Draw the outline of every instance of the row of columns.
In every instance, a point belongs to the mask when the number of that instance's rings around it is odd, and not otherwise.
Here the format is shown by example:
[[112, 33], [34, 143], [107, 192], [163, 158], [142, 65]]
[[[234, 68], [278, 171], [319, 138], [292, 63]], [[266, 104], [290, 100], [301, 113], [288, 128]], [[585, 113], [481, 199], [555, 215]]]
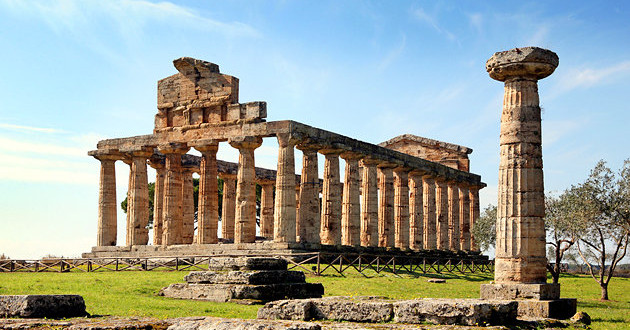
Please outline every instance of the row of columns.
[[[479, 214], [478, 194], [480, 186], [470, 186], [460, 182], [448, 181], [428, 173], [369, 158], [361, 154], [303, 143], [289, 136], [280, 134], [276, 182], [262, 182], [260, 222], [260, 234], [277, 242], [297, 242], [336, 245], [392, 247], [402, 249], [467, 250], [476, 249], [469, 230]], [[158, 150], [165, 155], [165, 163], [148, 161], [156, 170], [156, 180], [154, 210], [154, 245], [195, 244], [212, 244], [218, 242], [218, 209], [217, 176], [222, 175], [223, 181], [222, 237], [238, 243], [254, 243], [256, 236], [256, 191], [254, 150], [262, 144], [261, 137], [240, 137], [228, 142], [239, 151], [238, 175], [222, 174], [218, 174], [216, 157], [218, 142], [213, 140], [197, 141], [188, 145], [176, 143], [159, 145]], [[146, 245], [148, 241], [148, 201], [146, 161], [152, 154], [152, 147], [128, 152], [124, 157], [119, 154], [105, 154], [96, 156], [101, 162], [101, 179], [98, 245], [116, 245], [116, 214], [114, 162], [121, 158], [130, 165], [127, 222], [127, 245]], [[191, 146], [201, 152], [197, 235], [193, 236], [194, 207], [191, 168], [182, 167], [181, 159]], [[294, 151], [296, 147], [303, 152], [303, 164], [301, 182], [296, 182]], [[318, 175], [318, 152], [325, 156], [325, 164], [320, 208], [320, 181]], [[345, 161], [344, 183], [340, 182], [339, 158]]]

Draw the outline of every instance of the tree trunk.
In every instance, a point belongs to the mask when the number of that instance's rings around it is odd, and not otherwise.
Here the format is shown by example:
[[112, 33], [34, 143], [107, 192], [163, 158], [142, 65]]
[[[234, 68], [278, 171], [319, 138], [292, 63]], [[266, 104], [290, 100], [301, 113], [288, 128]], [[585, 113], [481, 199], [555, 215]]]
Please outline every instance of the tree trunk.
[[601, 288], [601, 296], [600, 300], [604, 301], [608, 301], [609, 300], [608, 295], [608, 284], [602, 284], [604, 283], [600, 284]]

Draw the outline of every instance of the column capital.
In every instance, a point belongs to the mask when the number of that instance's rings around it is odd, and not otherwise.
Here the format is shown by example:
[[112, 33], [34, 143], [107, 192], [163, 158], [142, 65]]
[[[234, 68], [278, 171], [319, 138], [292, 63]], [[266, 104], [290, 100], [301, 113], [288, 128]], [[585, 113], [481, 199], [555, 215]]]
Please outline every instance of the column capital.
[[276, 136], [280, 147], [296, 146], [298, 144], [303, 140], [301, 139], [296, 137], [290, 133], [277, 133]]
[[355, 160], [359, 160], [363, 158], [364, 156], [363, 154], [349, 151], [346, 151], [342, 153], [341, 152], [340, 157], [345, 160], [351, 160], [349, 161]]
[[394, 172], [403, 173], [409, 173], [413, 170], [412, 169], [402, 166], [398, 166], [393, 169]]
[[215, 153], [218, 151], [218, 147], [219, 141], [214, 139], [200, 139], [202, 140], [197, 140], [189, 142], [188, 145], [189, 146], [194, 148], [203, 154], [208, 152]]
[[422, 170], [414, 169], [413, 169], [409, 172], [409, 176], [412, 177], [421, 177], [427, 174], [427, 172]]
[[339, 149], [330, 147], [325, 147], [323, 148], [318, 150], [318, 152], [324, 155], [329, 156], [327, 155], [338, 156], [345, 151], [343, 149]]
[[111, 160], [115, 161], [117, 160], [121, 160], [125, 158], [124, 154], [120, 152], [116, 149], [99, 149], [97, 150], [93, 150], [88, 152], [88, 155], [93, 157], [101, 161], [106, 160]]
[[304, 152], [317, 152], [325, 148], [326, 147], [320, 144], [317, 144], [302, 140], [301, 142], [296, 145], [296, 148]]
[[262, 138], [258, 136], [240, 136], [242, 137], [237, 137], [229, 139], [228, 142], [232, 147], [239, 149], [255, 149], [259, 147], [262, 143]]
[[126, 154], [127, 156], [134, 157], [143, 157], [147, 158], [151, 157], [154, 153], [154, 147], [150, 146], [142, 146], [138, 147], [122, 148], [119, 151]]
[[161, 169], [165, 168], [165, 161], [164, 157], [161, 157], [154, 154], [154, 155], [149, 158], [148, 161], [149, 166], [150, 166], [155, 169]]
[[486, 63], [486, 69], [491, 78], [500, 81], [508, 81], [516, 79], [537, 80], [542, 79], [552, 74], [558, 65], [559, 61], [557, 54], [549, 50], [536, 47], [523, 47], [495, 53]]
[[392, 169], [392, 170], [400, 165], [392, 162], [382, 161], [380, 161], [377, 165], [378, 168], [383, 169]]
[[184, 154], [188, 152], [189, 148], [186, 143], [175, 142], [172, 142], [168, 143], [163, 143], [158, 145], [157, 147], [159, 152], [163, 153], [164, 154]]
[[362, 158], [360, 161], [360, 165], [365, 167], [374, 166], [378, 165], [380, 161], [370, 157], [369, 156]]

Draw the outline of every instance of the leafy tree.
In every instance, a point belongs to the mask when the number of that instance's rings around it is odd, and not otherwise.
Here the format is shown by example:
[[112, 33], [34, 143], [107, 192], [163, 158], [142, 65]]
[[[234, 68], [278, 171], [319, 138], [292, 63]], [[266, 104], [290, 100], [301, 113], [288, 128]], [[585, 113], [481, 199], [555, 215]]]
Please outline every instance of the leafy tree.
[[577, 198], [576, 194], [573, 190], [569, 189], [559, 196], [555, 197], [550, 194], [546, 194], [545, 201], [545, 226], [547, 233], [547, 244], [550, 245], [548, 252], [548, 260], [555, 262], [547, 264], [547, 268], [552, 276], [553, 283], [558, 283], [560, 272], [561, 274], [561, 263], [567, 252], [578, 240], [578, 235], [584, 230], [585, 224], [577, 218], [571, 216]]
[[486, 251], [491, 247], [495, 247], [496, 237], [497, 206], [493, 205], [488, 205], [482, 212], [479, 217], [475, 222], [473, 228], [473, 234], [477, 243], [482, 251]]
[[625, 257], [630, 237], [630, 226], [628, 212], [630, 201], [627, 197], [627, 191], [630, 180], [630, 160], [626, 160], [618, 177], [607, 167], [605, 161], [599, 161], [585, 182], [571, 188], [576, 198], [572, 201], [575, 205], [571, 215], [586, 225], [577, 243], [578, 252], [586, 264], [590, 274], [599, 283], [601, 290], [601, 300], [609, 300], [608, 285], [619, 262]]

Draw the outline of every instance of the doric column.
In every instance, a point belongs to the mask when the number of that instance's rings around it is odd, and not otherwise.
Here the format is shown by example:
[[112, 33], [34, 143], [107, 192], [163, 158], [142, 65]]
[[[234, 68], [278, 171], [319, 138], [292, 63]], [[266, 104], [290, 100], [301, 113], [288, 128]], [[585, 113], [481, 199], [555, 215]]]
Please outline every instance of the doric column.
[[148, 245], [148, 230], [147, 228], [149, 216], [149, 199], [148, 188], [147, 165], [147, 160], [153, 153], [153, 148], [145, 147], [129, 152], [130, 173], [129, 177], [127, 217], [127, 245]]
[[449, 249], [454, 251], [458, 251], [461, 247], [460, 242], [460, 214], [459, 207], [460, 203], [458, 182], [454, 181], [448, 181], [448, 196], [449, 218]]
[[236, 196], [236, 175], [232, 174], [222, 173], [221, 176], [223, 183], [222, 210], [222, 238], [230, 240], [234, 240], [235, 226]]
[[426, 174], [422, 176], [423, 182], [423, 190], [424, 226], [424, 232], [423, 237], [424, 249], [430, 250], [432, 249], [436, 249], [437, 244], [436, 237], [436, 191], [434, 177], [433, 175]]
[[409, 175], [410, 194], [409, 209], [410, 216], [409, 221], [410, 222], [409, 227], [410, 242], [409, 247], [413, 250], [420, 250], [424, 248], [423, 241], [424, 220], [423, 213], [424, 215], [423, 204], [423, 189], [422, 172], [416, 171], [411, 171]]
[[470, 205], [469, 196], [468, 185], [461, 182], [459, 186], [460, 206], [460, 244], [461, 250], [470, 251]]
[[379, 206], [378, 201], [378, 191], [377, 168], [378, 161], [367, 158], [361, 159], [361, 166], [363, 166], [361, 187], [362, 191], [361, 200], [361, 246], [367, 246], [374, 247], [378, 246], [378, 210]]
[[505, 82], [505, 91], [501, 120], [499, 184], [499, 199], [497, 211], [497, 230], [495, 272], [495, 283], [546, 283], [546, 267], [547, 263], [545, 247], [544, 206], [541, 117], [537, 81], [552, 74], [558, 64], [558, 57], [554, 52], [536, 47], [526, 47], [495, 53], [485, 64], [491, 78]]
[[318, 157], [316, 148], [308, 145], [297, 145], [303, 154], [303, 159], [301, 179], [301, 184], [299, 200], [298, 225], [299, 231], [298, 235], [301, 242], [308, 243], [320, 243], [320, 233], [321, 221], [319, 195], [320, 187], [318, 172]]
[[255, 176], [255, 165], [254, 150], [262, 144], [262, 138], [251, 136], [240, 137], [229, 140], [230, 145], [239, 150], [239, 162], [237, 178], [235, 220], [234, 243], [251, 243], [255, 242], [256, 232], [256, 199]]
[[409, 219], [410, 215], [409, 210], [409, 184], [408, 175], [409, 169], [398, 167], [393, 170], [394, 182], [394, 211], [395, 233], [395, 247], [402, 249], [409, 249], [409, 232], [410, 234]]
[[469, 190], [470, 208], [470, 233], [471, 231], [470, 249], [473, 251], [480, 251], [475, 241], [474, 232], [474, 226], [476, 222], [480, 215], [479, 191], [483, 186], [472, 185]]
[[163, 221], [164, 182], [166, 174], [165, 173], [165, 165], [162, 159], [151, 157], [148, 164], [156, 170], [156, 179], [154, 188], [153, 211], [153, 245], [162, 245]]
[[194, 219], [195, 215], [194, 198], [194, 189], [193, 174], [195, 171], [195, 167], [186, 166], [182, 166], [182, 209], [183, 213], [182, 228], [182, 244], [192, 244], [194, 240]]
[[99, 208], [98, 219], [97, 246], [116, 246], [117, 236], [117, 210], [118, 206], [116, 200], [115, 161], [121, 159], [121, 155], [97, 151], [89, 153], [101, 162], [99, 192]]
[[348, 152], [340, 154], [346, 164], [345, 169], [343, 193], [341, 229], [342, 245], [360, 246], [360, 196], [359, 173], [358, 163], [362, 155]]
[[274, 202], [273, 193], [275, 182], [270, 181], [260, 182], [261, 188], [261, 195], [260, 228], [261, 236], [267, 238], [272, 239], [274, 235]]
[[276, 180], [276, 192], [274, 212], [274, 242], [296, 242], [296, 200], [295, 189], [296, 189], [295, 172], [294, 147], [297, 141], [288, 134], [278, 134], [277, 136], [279, 147]]
[[392, 169], [396, 165], [388, 164], [381, 164], [377, 166], [378, 170], [379, 190], [379, 200], [378, 223], [379, 247], [394, 247], [395, 243], [394, 238], [395, 231], [394, 224], [394, 199], [393, 178]]
[[196, 150], [200, 151], [202, 155], [199, 172], [200, 176], [199, 182], [198, 201], [198, 216], [196, 244], [213, 244], [218, 242], [218, 179], [217, 181], [218, 172], [216, 156], [218, 149], [218, 141], [209, 140], [197, 141], [194, 146]]
[[448, 232], [449, 226], [448, 222], [449, 218], [448, 209], [448, 192], [446, 180], [439, 177], [435, 179], [436, 189], [436, 211], [437, 217], [436, 221], [437, 243], [437, 248], [443, 250], [449, 249], [449, 237]]
[[340, 150], [329, 149], [319, 150], [325, 157], [325, 162], [323, 182], [322, 200], [321, 223], [320, 240], [321, 244], [332, 245], [336, 245], [340, 244], [341, 238], [340, 225], [341, 227], [341, 199], [342, 195], [339, 168], [339, 160]]
[[166, 176], [164, 186], [163, 219], [162, 245], [167, 245], [182, 244], [182, 226], [183, 216], [182, 203], [183, 199], [182, 192], [183, 192], [181, 160], [181, 156], [186, 153], [189, 149], [184, 143], [173, 143], [165, 144], [158, 146], [158, 150], [165, 155], [166, 162], [165, 163]]

